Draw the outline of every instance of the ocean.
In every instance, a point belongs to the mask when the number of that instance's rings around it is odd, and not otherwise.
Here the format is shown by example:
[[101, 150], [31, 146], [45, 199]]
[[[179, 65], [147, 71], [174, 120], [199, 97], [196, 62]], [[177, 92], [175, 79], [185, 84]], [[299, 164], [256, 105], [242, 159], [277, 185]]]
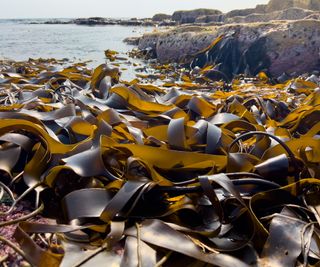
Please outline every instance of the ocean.
[[[0, 20], [0, 59], [9, 59], [19, 61], [27, 60], [30, 58], [51, 58], [62, 59], [66, 58], [74, 62], [90, 61], [87, 66], [94, 67], [106, 61], [105, 60], [104, 50], [108, 49], [112, 49], [124, 54], [133, 49], [133, 46], [125, 44], [123, 40], [128, 37], [140, 36], [145, 32], [152, 31], [153, 27], [141, 27], [112, 25], [110, 26], [87, 26], [67, 24], [60, 25], [42, 24], [30, 24], [30, 22], [41, 22], [41, 19], [21, 19], [17, 20]], [[125, 76], [130, 76], [130, 65]]]

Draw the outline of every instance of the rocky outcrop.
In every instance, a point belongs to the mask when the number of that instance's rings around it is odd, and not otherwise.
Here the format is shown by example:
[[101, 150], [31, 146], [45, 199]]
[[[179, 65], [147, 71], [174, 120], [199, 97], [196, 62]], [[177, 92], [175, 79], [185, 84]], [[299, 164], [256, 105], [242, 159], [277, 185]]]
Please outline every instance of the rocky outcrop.
[[317, 13], [313, 11], [299, 8], [289, 8], [289, 9], [267, 13], [259, 14], [260, 13], [255, 13], [245, 16], [238, 16], [225, 19], [224, 23], [243, 23], [264, 22], [268, 22], [274, 20], [296, 20], [303, 19], [315, 13]]
[[[304, 9], [305, 10], [320, 11], [320, 0], [270, 0], [267, 5], [258, 5], [254, 8], [243, 9], [237, 10], [233, 10], [225, 14], [226, 22], [233, 21], [229, 18], [242, 17], [247, 17], [248, 22], [257, 21], [261, 18], [260, 22], [261, 21], [265, 21], [267, 20], [264, 15], [275, 12], [280, 12], [286, 10]], [[289, 18], [282, 18], [284, 19], [290, 19], [289, 16], [283, 16]], [[239, 18], [236, 18], [235, 21], [239, 20]], [[298, 19], [300, 18], [295, 18]]]
[[223, 23], [225, 20], [225, 15], [223, 14], [219, 14], [221, 15], [206, 15], [198, 17], [195, 21], [195, 23]]
[[270, 0], [266, 8], [266, 12], [270, 12], [282, 10], [294, 7], [299, 8], [312, 10], [316, 11], [320, 11], [320, 0], [280, 0], [282, 1], [276, 0]]
[[165, 14], [161, 13], [157, 13], [159, 14], [155, 14], [152, 18], [152, 21], [158, 22], [166, 20], [171, 20], [172, 16], [170, 15]]
[[[248, 63], [249, 68], [254, 65], [253, 73], [259, 70], [259, 64], [272, 75], [280, 75], [284, 72], [292, 73], [293, 72], [299, 73], [312, 71], [320, 67], [320, 21], [312, 20], [299, 20], [295, 21], [277, 21], [265, 23], [239, 24], [232, 24], [220, 26], [208, 27], [180, 27], [176, 29], [162, 32], [147, 34], [142, 37], [139, 42], [139, 49], [149, 48], [154, 50], [157, 57], [161, 62], [173, 62], [186, 60], [207, 47], [220, 35], [229, 36], [233, 36], [234, 40], [233, 45], [236, 45], [240, 55], [246, 54], [246, 58], [254, 60], [252, 66]], [[226, 53], [225, 57], [231, 56]]]
[[117, 24], [112, 20], [107, 18], [99, 17], [92, 17], [88, 18], [79, 18], [72, 21], [74, 24], [81, 25], [110, 25]]
[[[180, 24], [187, 23], [196, 23], [204, 26], [190, 26], [180, 27], [167, 31], [147, 34], [139, 40], [139, 48], [152, 50], [161, 62], [187, 62], [193, 58], [201, 51], [205, 50], [218, 36], [225, 36], [223, 40], [210, 54], [203, 54], [201, 60], [210, 58], [214, 64], [226, 64], [222, 69], [234, 73], [247, 71], [254, 75], [257, 71], [266, 70], [272, 75], [279, 75], [285, 72], [294, 72], [298, 73], [312, 71], [320, 67], [320, 0], [271, 0], [267, 5], [258, 5], [254, 8], [239, 10], [234, 10], [222, 15], [221, 11], [203, 9], [188, 11], [178, 11], [173, 14], [172, 19]], [[229, 65], [233, 65], [231, 71]]]
[[[264, 22], [268, 22], [274, 20], [298, 20], [308, 18], [312, 18], [312, 16], [312, 15], [320, 13], [315, 11], [298, 8], [289, 8], [289, 9], [271, 12], [269, 13], [254, 13], [244, 16], [232, 16], [236, 13], [241, 14], [245, 14], [248, 12], [239, 12], [233, 13], [231, 17], [226, 14], [206, 16], [202, 16], [196, 19], [195, 23], [222, 23], [226, 24], [237, 23], [245, 23]], [[314, 16], [313, 18], [316, 18], [318, 16]]]
[[229, 18], [243, 16], [247, 16], [254, 13], [264, 13], [262, 12], [257, 12], [256, 8], [250, 8], [246, 9], [240, 9], [232, 10], [224, 15], [226, 16], [224, 17]]
[[100, 17], [91, 17], [89, 18], [81, 18], [75, 19], [70, 21], [69, 24], [84, 25], [92, 26], [99, 25], [114, 25], [133, 26], [154, 26], [157, 24], [150, 19], [140, 19], [136, 18], [126, 19], [116, 19]]
[[172, 16], [172, 20], [177, 22], [181, 24], [192, 23], [194, 23], [197, 19], [198, 18], [202, 16], [215, 15], [221, 15], [222, 13], [221, 11], [212, 9], [194, 9], [196, 10], [178, 11], [174, 12]]
[[131, 45], [138, 46], [139, 44], [139, 39], [141, 38], [137, 37], [128, 37], [124, 39], [123, 42], [129, 45]]
[[152, 20], [147, 18], [145, 19], [134, 18], [128, 19], [116, 19], [112, 18], [96, 17], [91, 17], [87, 18], [80, 18], [68, 20], [64, 19], [51, 19], [46, 21], [34, 22], [29, 23], [32, 24], [68, 24], [85, 25], [89, 26], [102, 25], [113, 25], [134, 26], [156, 26], [160, 24], [161, 23], [164, 26], [171, 26], [176, 24], [171, 21], [172, 20], [166, 21], [161, 21], [160, 23]]
[[189, 23], [241, 23], [264, 22], [272, 20], [295, 20], [302, 19], [311, 15], [315, 12], [320, 11], [320, 0], [272, 0], [266, 5], [258, 5], [254, 8], [242, 9], [233, 10], [223, 15], [220, 11], [207, 9], [202, 9], [186, 11], [178, 11], [173, 14], [172, 19], [180, 24]]

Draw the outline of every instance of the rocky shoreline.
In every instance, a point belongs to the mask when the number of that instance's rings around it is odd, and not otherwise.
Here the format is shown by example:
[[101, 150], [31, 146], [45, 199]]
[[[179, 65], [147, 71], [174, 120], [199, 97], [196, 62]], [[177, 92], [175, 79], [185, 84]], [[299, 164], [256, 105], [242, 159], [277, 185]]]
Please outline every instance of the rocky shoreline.
[[320, 18], [320, 0], [285, 0], [281, 1], [275, 0], [271, 0], [267, 5], [258, 5], [254, 8], [250, 8], [230, 11], [226, 13], [221, 12], [220, 10], [199, 8], [194, 10], [185, 10], [175, 11], [172, 15], [160, 13], [155, 15], [151, 18], [139, 18], [119, 19], [100, 17], [95, 17], [71, 19], [67, 20], [63, 19], [53, 19], [42, 22], [33, 22], [31, 23], [58, 24], [95, 25], [109, 25], [140, 26], [174, 26], [186, 24], [195, 24], [199, 25], [208, 24], [215, 24], [220, 25], [224, 24], [241, 23], [266, 22], [273, 20], [296, 20], [308, 18], [316, 19]]
[[[144, 34], [141, 38], [129, 41], [138, 45], [139, 49], [143, 51], [149, 51], [162, 63], [178, 62], [187, 63], [198, 53], [208, 48], [218, 37], [223, 36], [225, 41], [215, 50], [214, 55], [208, 60], [209, 51], [202, 56], [207, 58], [208, 64], [217, 65], [219, 69], [226, 69], [225, 65], [238, 65], [231, 71], [236, 73], [243, 72], [248, 75], [257, 75], [261, 70], [272, 76], [279, 76], [285, 73], [295, 76], [305, 73], [318, 72], [320, 68], [320, 1], [298, 1], [290, 0], [282, 2], [271, 0], [268, 5], [259, 5], [255, 9], [237, 10], [224, 14], [216, 10], [211, 11], [211, 14], [203, 15], [203, 10], [183, 12], [175, 12], [172, 17], [180, 20], [180, 24], [193, 21], [196, 23], [180, 25], [170, 29]], [[211, 21], [211, 23], [197, 23], [201, 21]]]
[[[125, 42], [136, 46], [146, 54], [151, 55], [162, 63], [170, 63], [175, 62], [184, 63], [201, 51], [211, 45], [218, 36], [232, 36], [235, 40], [233, 47], [237, 52], [239, 57], [255, 58], [254, 63], [263, 66], [246, 74], [256, 75], [258, 70], [266, 71], [270, 76], [278, 76], [284, 73], [288, 73], [294, 76], [307, 72], [320, 71], [320, 0], [286, 0], [282, 1], [271, 0], [267, 5], [259, 5], [254, 8], [239, 10], [234, 10], [226, 13], [213, 9], [200, 9], [185, 11], [176, 11], [172, 15], [162, 14], [157, 14], [150, 18], [140, 19], [136, 18], [126, 19], [114, 19], [97, 17], [91, 18], [82, 18], [66, 21], [54, 20], [43, 22], [47, 24], [71, 24], [92, 26], [97, 25], [149, 26], [158, 27], [156, 31], [145, 34], [138, 38], [126, 38]], [[213, 60], [212, 64], [219, 64], [227, 58], [234, 56], [229, 53], [217, 51], [217, 59]], [[246, 69], [252, 69], [249, 63]], [[236, 57], [234, 61], [241, 61]]]
[[[188, 57], [192, 57], [200, 51], [208, 47], [218, 36], [234, 36], [236, 41], [235, 45], [240, 57], [246, 53], [250, 53], [247, 57], [259, 58], [264, 61], [269, 61], [267, 71], [273, 76], [281, 75], [283, 72], [300, 74], [306, 72], [310, 72], [320, 69], [320, 56], [319, 52], [320, 40], [320, 20], [298, 20], [296, 21], [283, 21], [264, 23], [240, 24], [232, 24], [221, 26], [212, 26], [208, 27], [202, 26], [185, 26], [161, 32], [150, 33], [146, 34], [138, 40], [138, 46], [140, 50], [152, 50], [157, 59], [162, 63], [173, 62], [184, 62]], [[231, 52], [224, 55], [218, 55], [222, 60], [227, 57], [231, 56]], [[222, 62], [211, 62], [217, 64]]]
[[148, 18], [141, 18], [119, 19], [99, 17], [90, 17], [88, 18], [81, 18], [64, 20], [58, 19], [53, 19], [41, 22], [38, 21], [30, 22], [30, 24], [50, 24], [54, 25], [59, 24], [65, 24], [84, 25], [88, 26], [111, 25], [134, 26], [142, 26], [146, 27], [151, 26], [155, 27], [156, 26], [173, 26], [177, 25], [177, 23], [173, 21], [169, 20], [159, 21], [153, 21], [152, 19]]

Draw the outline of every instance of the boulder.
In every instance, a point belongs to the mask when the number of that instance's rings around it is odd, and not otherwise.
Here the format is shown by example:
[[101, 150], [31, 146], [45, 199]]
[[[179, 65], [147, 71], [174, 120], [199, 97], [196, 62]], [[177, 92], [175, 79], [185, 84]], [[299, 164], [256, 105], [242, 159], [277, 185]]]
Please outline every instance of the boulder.
[[[232, 45], [237, 47], [228, 51], [235, 51], [251, 62], [243, 63], [248, 65], [248, 69], [252, 75], [261, 70], [267, 70], [272, 76], [280, 76], [283, 72], [292, 73], [294, 72], [299, 73], [310, 72], [320, 67], [320, 55], [319, 51], [320, 43], [320, 21], [314, 20], [299, 20], [295, 21], [277, 21], [261, 23], [231, 24], [221, 26], [203, 27], [181, 27], [163, 32], [145, 34], [139, 41], [139, 49], [149, 48], [154, 49], [156, 55], [160, 62], [178, 62], [187, 61], [206, 48], [219, 36], [223, 35], [233, 37]], [[219, 50], [215, 52], [218, 58], [231, 57], [226, 50], [219, 56]]]
[[129, 45], [135, 45], [135, 46], [139, 45], [139, 39], [141, 38], [137, 37], [128, 37], [124, 39], [123, 42]]
[[183, 11], [178, 11], [174, 12], [172, 16], [172, 20], [176, 21], [182, 24], [190, 23], [194, 23], [196, 20], [198, 18], [202, 16], [213, 15], [221, 15], [222, 13], [221, 11], [213, 9], [197, 9], [193, 10]]
[[171, 15], [164, 14], [162, 13], [157, 13], [159, 14], [155, 14], [152, 18], [152, 21], [157, 22], [159, 22], [167, 20], [171, 20]]

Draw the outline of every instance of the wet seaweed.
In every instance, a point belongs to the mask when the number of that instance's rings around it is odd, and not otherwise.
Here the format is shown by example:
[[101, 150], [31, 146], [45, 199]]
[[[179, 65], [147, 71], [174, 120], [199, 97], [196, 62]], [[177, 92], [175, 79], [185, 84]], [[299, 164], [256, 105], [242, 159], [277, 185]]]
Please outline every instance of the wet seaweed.
[[[319, 242], [319, 167], [320, 125], [319, 121], [320, 93], [317, 84], [301, 77], [273, 85], [266, 74], [261, 72], [254, 78], [234, 78], [231, 82], [210, 80], [205, 74], [215, 68], [214, 64], [206, 64], [195, 72], [173, 65], [154, 65], [152, 74], [140, 74], [132, 81], [123, 81], [118, 69], [102, 64], [92, 71], [81, 64], [66, 66], [56, 60], [30, 60], [26, 62], [0, 62], [0, 146], [1, 196], [7, 207], [2, 217], [12, 213], [24, 198], [34, 206], [33, 210], [14, 220], [1, 222], [1, 226], [17, 225], [14, 235], [18, 247], [2, 235], [0, 241], [12, 247], [32, 266], [79, 266], [83, 265], [134, 266], [233, 266], [305, 266], [318, 264], [320, 259]], [[115, 52], [107, 50], [106, 55], [111, 62], [122, 60]], [[50, 223], [31, 221], [38, 214], [50, 219]], [[233, 43], [223, 43], [228, 47]]]

